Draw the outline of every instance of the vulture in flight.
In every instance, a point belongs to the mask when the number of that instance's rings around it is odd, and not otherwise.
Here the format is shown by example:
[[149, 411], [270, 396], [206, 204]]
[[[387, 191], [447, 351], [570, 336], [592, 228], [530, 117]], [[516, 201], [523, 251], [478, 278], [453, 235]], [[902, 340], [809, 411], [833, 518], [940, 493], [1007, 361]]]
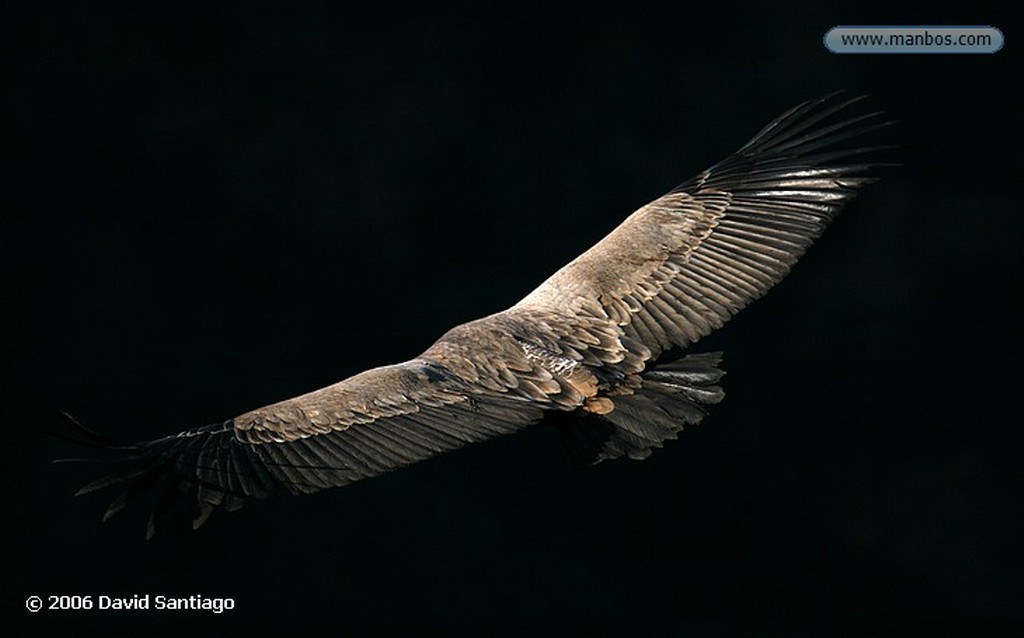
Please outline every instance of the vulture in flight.
[[351, 484], [469, 444], [527, 428], [555, 412], [574, 416], [559, 427], [572, 458], [590, 463], [622, 457], [641, 460], [689, 424], [701, 422], [708, 406], [722, 401], [720, 352], [663, 357], [668, 350], [687, 348], [779, 282], [859, 188], [876, 180], [870, 173], [880, 163], [863, 161], [864, 154], [882, 148], [838, 144], [889, 124], [876, 113], [849, 114], [849, 107], [861, 98], [841, 99], [833, 95], [800, 104], [779, 116], [733, 154], [632, 213], [618, 227], [507, 310], [452, 328], [414, 360], [368, 370], [319, 390], [247, 412], [229, 420], [135, 445], [114, 441], [68, 418], [79, 442], [111, 450], [123, 467], [81, 489], [79, 494], [123, 482], [128, 488], [106, 510], [104, 520], [120, 511], [138, 493], [163, 482], [165, 489], [148, 521], [147, 537], [183, 491], [195, 503], [193, 527], [200, 527], [216, 508], [235, 509], [248, 500], [283, 494], [298, 495]]

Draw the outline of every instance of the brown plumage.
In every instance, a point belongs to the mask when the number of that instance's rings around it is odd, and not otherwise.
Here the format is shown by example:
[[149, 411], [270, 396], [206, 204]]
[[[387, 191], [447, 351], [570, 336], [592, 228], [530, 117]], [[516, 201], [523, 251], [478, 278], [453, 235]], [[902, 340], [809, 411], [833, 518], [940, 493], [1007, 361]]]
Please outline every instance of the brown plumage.
[[[453, 328], [416, 359], [363, 372], [326, 388], [248, 412], [228, 421], [140, 444], [119, 444], [73, 423], [89, 442], [118, 451], [126, 467], [83, 488], [79, 494], [127, 480], [130, 488], [108, 508], [105, 518], [121, 510], [136, 492], [167, 476], [194, 495], [198, 528], [216, 507], [233, 509], [249, 498], [305, 493], [347, 485], [477, 441], [520, 430], [557, 411], [579, 417], [562, 431], [572, 456], [587, 463], [622, 456], [639, 459], [705, 415], [703, 406], [721, 401], [719, 353], [689, 355], [672, 362], [658, 361], [665, 350], [690, 346], [778, 282], [859, 188], [875, 179], [865, 174], [877, 164], [849, 161], [872, 148], [833, 148], [839, 142], [886, 125], [874, 113], [847, 118], [835, 115], [858, 100], [828, 97], [796, 106], [772, 122], [732, 156], [634, 212], [619, 227], [508, 310]], [[176, 490], [168, 490], [150, 518], [149, 535]]]

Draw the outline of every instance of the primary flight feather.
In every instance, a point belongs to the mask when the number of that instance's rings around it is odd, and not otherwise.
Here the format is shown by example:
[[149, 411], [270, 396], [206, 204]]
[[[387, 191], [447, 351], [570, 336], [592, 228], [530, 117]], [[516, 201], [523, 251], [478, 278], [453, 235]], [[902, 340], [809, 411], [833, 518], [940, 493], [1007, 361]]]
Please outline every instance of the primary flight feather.
[[[129, 488], [106, 510], [105, 519], [119, 511], [138, 493], [164, 477], [194, 496], [196, 528], [217, 508], [234, 509], [246, 500], [280, 494], [301, 494], [350, 484], [477, 441], [520, 430], [555, 412], [579, 417], [561, 429], [572, 456], [588, 463], [619, 457], [642, 458], [706, 414], [703, 406], [721, 401], [719, 353], [692, 354], [670, 362], [659, 358], [666, 350], [690, 346], [778, 282], [859, 188], [875, 180], [869, 171], [879, 164], [856, 160], [879, 147], [836, 147], [838, 143], [886, 125], [876, 114], [843, 115], [859, 98], [840, 100], [830, 96], [798, 105], [777, 118], [731, 156], [635, 211], [620, 226], [509, 309], [453, 328], [414, 360], [369, 370], [317, 391], [248, 412], [227, 421], [143, 443], [125, 444], [108, 439], [69, 419], [87, 443], [115, 450], [125, 467], [86, 486], [79, 494], [126, 481]], [[167, 489], [149, 518], [148, 536], [179, 490]]]

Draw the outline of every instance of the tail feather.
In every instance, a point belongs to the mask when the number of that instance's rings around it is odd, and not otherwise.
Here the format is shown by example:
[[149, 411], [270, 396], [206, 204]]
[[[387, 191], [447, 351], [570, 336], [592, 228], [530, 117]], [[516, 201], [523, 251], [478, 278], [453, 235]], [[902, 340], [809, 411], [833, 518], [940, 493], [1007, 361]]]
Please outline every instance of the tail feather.
[[590, 416], [562, 426], [563, 441], [571, 458], [580, 463], [591, 464], [624, 456], [633, 459], [645, 459], [666, 440], [675, 439], [684, 426], [699, 423], [707, 413], [703, 406], [715, 404], [722, 400], [725, 392], [716, 384], [725, 373], [719, 368], [721, 352], [689, 355], [676, 361], [658, 365], [642, 375], [642, 385], [634, 395], [612, 398], [615, 406], [612, 411], [599, 417]]

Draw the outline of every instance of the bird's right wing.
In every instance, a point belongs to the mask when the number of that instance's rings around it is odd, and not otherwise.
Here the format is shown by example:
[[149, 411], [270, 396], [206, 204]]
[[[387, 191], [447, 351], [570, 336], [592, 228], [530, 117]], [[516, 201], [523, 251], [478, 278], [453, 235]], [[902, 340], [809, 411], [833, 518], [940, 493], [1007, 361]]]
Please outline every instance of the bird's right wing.
[[533, 392], [557, 394], [562, 389], [531, 369], [517, 370], [487, 387], [467, 383], [442, 366], [424, 359], [373, 369], [317, 391], [249, 412], [229, 421], [138, 444], [118, 444], [75, 424], [94, 444], [117, 451], [125, 467], [82, 488], [80, 494], [127, 480], [129, 488], [108, 507], [105, 519], [119, 512], [138, 493], [169, 477], [171, 485], [151, 515], [147, 535], [151, 535], [163, 513], [173, 505], [180, 487], [196, 492], [195, 528], [202, 524], [216, 507], [236, 508], [245, 500], [279, 494], [300, 494], [350, 484], [468, 444], [515, 431], [541, 418], [542, 408], [520, 391], [530, 385]]
[[831, 120], [860, 98], [837, 101], [830, 96], [796, 106], [776, 119], [733, 155], [636, 211], [605, 238], [550, 278], [517, 305], [526, 308], [567, 309], [571, 312], [612, 319], [630, 337], [648, 347], [652, 358], [672, 346], [685, 347], [723, 324], [729, 318], [779, 281], [860, 187], [876, 179], [866, 174], [875, 164], [848, 160], [874, 148], [852, 147], [822, 150], [888, 124], [877, 119], [878, 112]]

